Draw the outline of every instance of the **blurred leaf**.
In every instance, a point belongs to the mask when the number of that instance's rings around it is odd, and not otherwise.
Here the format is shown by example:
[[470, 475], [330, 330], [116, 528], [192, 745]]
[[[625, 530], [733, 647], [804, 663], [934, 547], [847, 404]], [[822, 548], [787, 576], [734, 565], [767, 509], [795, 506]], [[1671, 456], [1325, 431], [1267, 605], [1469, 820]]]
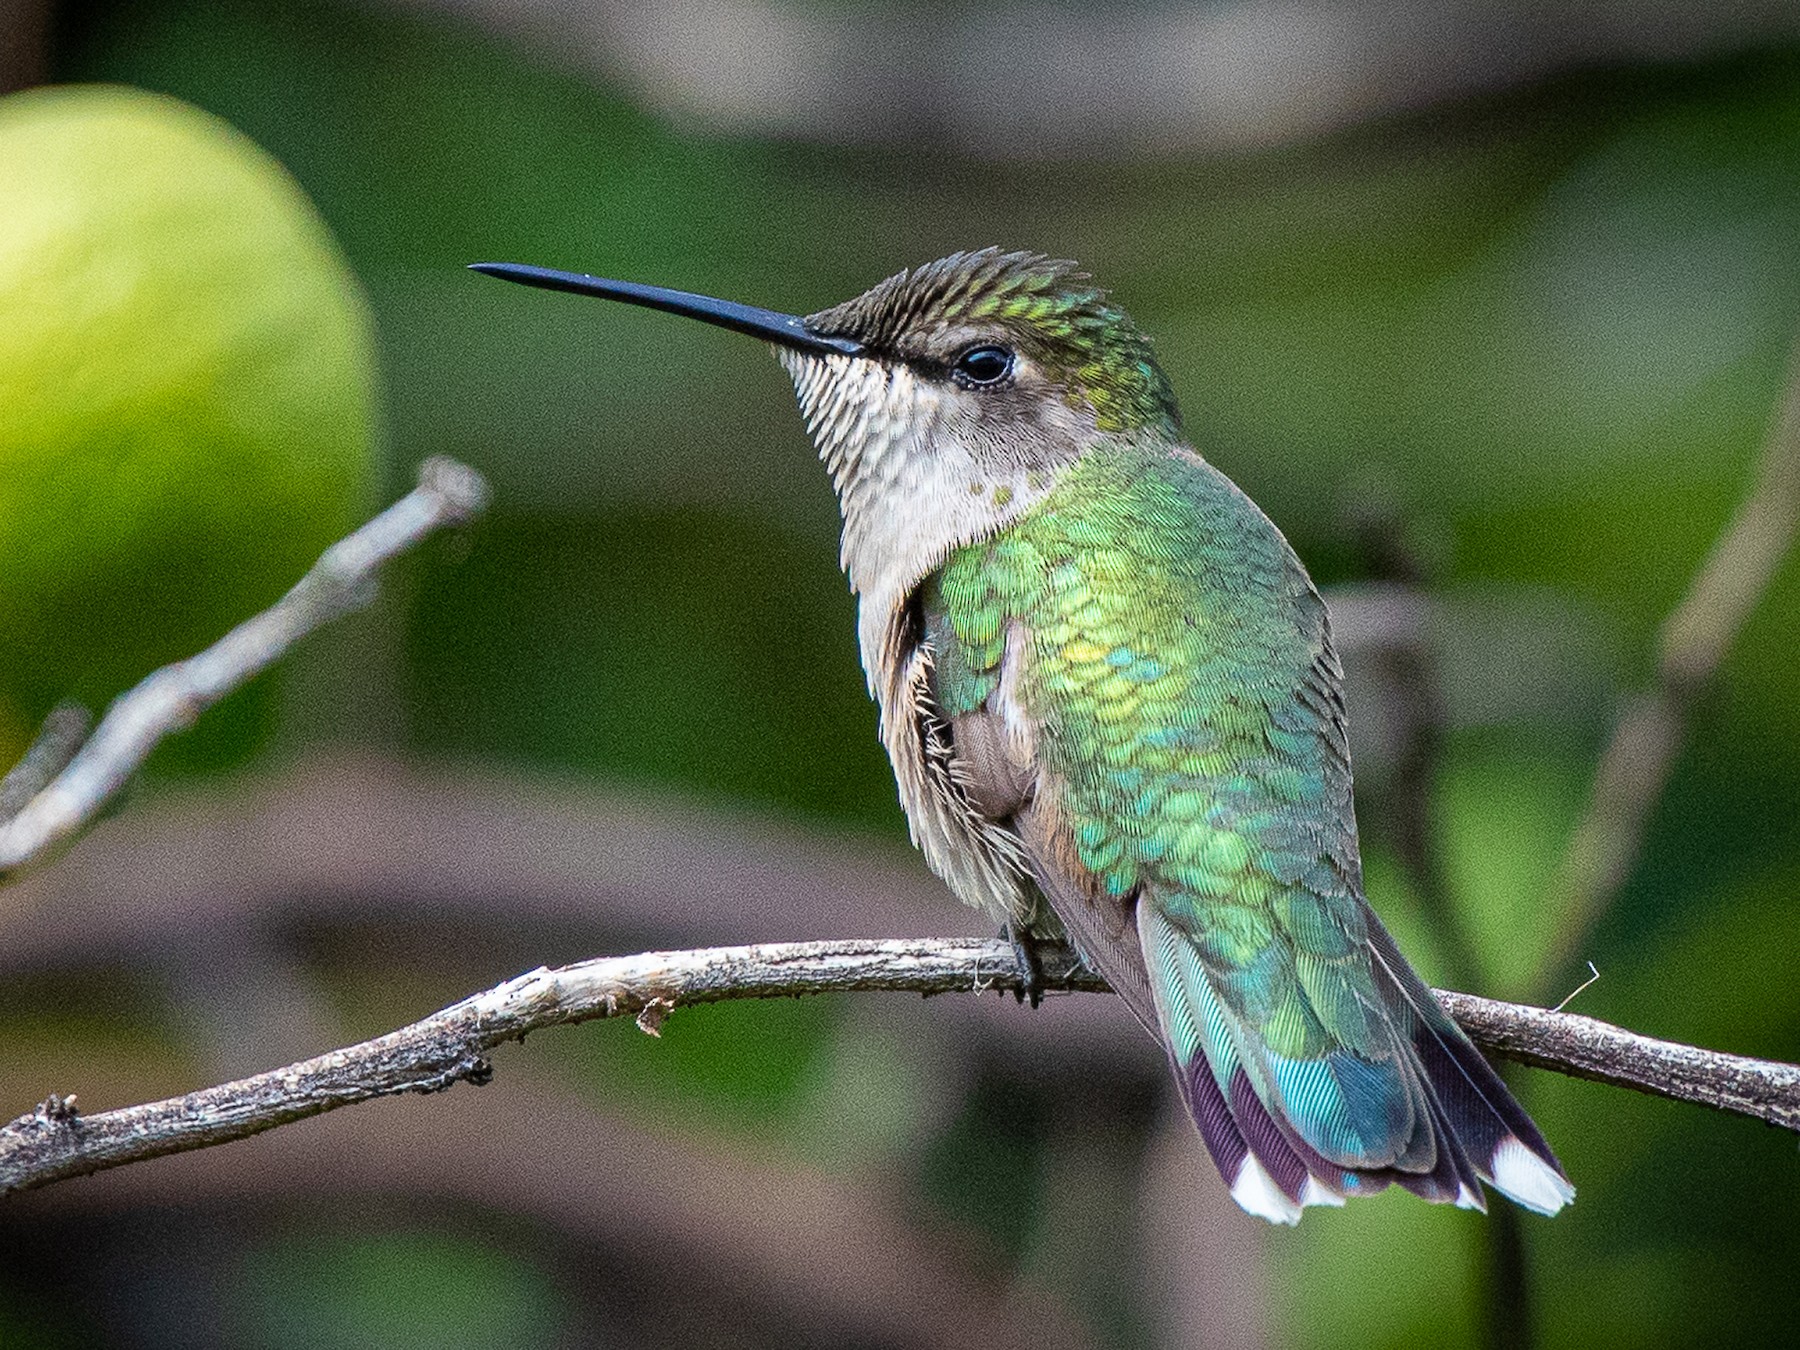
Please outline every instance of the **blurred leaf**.
[[543, 1273], [486, 1242], [433, 1231], [380, 1234], [314, 1232], [267, 1243], [244, 1254], [240, 1294], [248, 1344], [330, 1350], [375, 1346], [440, 1350], [557, 1344], [565, 1318], [562, 1295]]
[[1543, 909], [1547, 886], [1586, 793], [1592, 760], [1578, 747], [1557, 752], [1545, 747], [1505, 743], [1494, 737], [1457, 737], [1456, 752], [1441, 778], [1437, 806], [1446, 870], [1490, 987], [1481, 992], [1499, 998], [1528, 988], [1556, 917]]

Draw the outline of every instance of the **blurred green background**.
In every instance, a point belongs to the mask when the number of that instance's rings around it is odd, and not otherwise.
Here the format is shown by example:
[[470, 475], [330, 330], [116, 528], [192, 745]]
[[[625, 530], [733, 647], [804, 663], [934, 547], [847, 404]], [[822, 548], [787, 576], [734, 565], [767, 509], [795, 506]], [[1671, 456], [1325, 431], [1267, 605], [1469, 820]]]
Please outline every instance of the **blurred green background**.
[[[867, 10], [853, 5], [300, 4], [131, 0], [23, 8], [11, 80], [116, 82], [169, 93], [225, 119], [281, 161], [316, 205], [370, 297], [385, 407], [383, 501], [432, 453], [466, 459], [497, 491], [486, 521], [402, 564], [374, 609], [312, 643], [271, 690], [222, 709], [169, 751], [129, 806], [47, 875], [0, 898], [0, 1115], [74, 1089], [89, 1110], [189, 1088], [385, 1029], [534, 964], [638, 947], [871, 932], [980, 932], [911, 858], [857, 661], [829, 486], [807, 448], [784, 377], [757, 344], [658, 316], [501, 286], [461, 270], [478, 259], [527, 261], [665, 283], [807, 313], [950, 249], [998, 243], [1080, 258], [1156, 338], [1197, 445], [1261, 502], [1345, 609], [1416, 572], [1442, 720], [1426, 815], [1471, 952], [1433, 945], [1393, 824], [1418, 781], [1379, 641], [1348, 642], [1370, 893], [1426, 976], [1501, 997], [1562, 997], [1586, 972], [1539, 969], [1550, 938], [1544, 895], [1623, 697], [1651, 679], [1657, 629], [1744, 492], [1783, 390], [1800, 301], [1800, 41], [1787, 27], [1600, 5], [1591, 24], [1552, 11], [1289, 5]], [[151, 1164], [0, 1205], [0, 1340], [9, 1345], [1445, 1345], [1489, 1336], [1490, 1221], [1389, 1194], [1275, 1233], [1238, 1214], [1161, 1096], [1161, 1066], [1119, 1010], [1068, 998], [1039, 1013], [873, 998], [677, 1012], [657, 1041], [612, 1025], [553, 1033], [500, 1056], [495, 1087], [345, 1113], [206, 1155]], [[1703, 704], [1632, 875], [1584, 951], [1603, 972], [1577, 1009], [1657, 1036], [1800, 1060], [1800, 706], [1794, 678], [1800, 568], [1783, 568]], [[1514, 1079], [1581, 1191], [1555, 1222], [1522, 1219], [1531, 1326], [1543, 1346], [1789, 1344], [1800, 1310], [1795, 1139], [1741, 1120], [1532, 1072]]]

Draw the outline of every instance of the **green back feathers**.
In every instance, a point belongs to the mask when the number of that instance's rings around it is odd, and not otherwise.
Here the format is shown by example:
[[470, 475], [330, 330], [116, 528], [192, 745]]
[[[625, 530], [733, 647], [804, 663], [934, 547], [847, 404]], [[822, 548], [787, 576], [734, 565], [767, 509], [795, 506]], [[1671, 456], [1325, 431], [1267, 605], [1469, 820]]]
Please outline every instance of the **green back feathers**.
[[[956, 638], [953, 651], [938, 648], [940, 666], [984, 675], [999, 666], [1007, 617], [1023, 617], [1032, 631], [1031, 689], [1038, 712], [1057, 723], [1057, 734], [1042, 747], [1051, 767], [1097, 816], [1120, 812], [1119, 827], [1162, 828], [1169, 793], [1216, 792], [1222, 781], [1257, 775], [1257, 789], [1306, 817], [1321, 815], [1327, 777], [1334, 780], [1329, 812], [1348, 809], [1347, 770], [1311, 725], [1294, 725], [1288, 704], [1323, 645], [1323, 609], [1285, 543], [1253, 504], [1211, 467], [1187, 455], [1125, 445], [1098, 448], [1069, 470], [1045, 502], [994, 539], [952, 553], [927, 596], [927, 610], [940, 606]], [[1136, 876], [1136, 862], [1122, 859], [1120, 881]], [[1149, 842], [1138, 860], [1165, 856]]]
[[854, 337], [879, 352], [932, 369], [946, 358], [937, 341], [951, 331], [974, 329], [1025, 354], [1065, 385], [1067, 400], [1092, 408], [1099, 431], [1116, 432], [1156, 428], [1179, 429], [1179, 415], [1168, 380], [1156, 361], [1149, 339], [1076, 264], [1041, 255], [988, 249], [952, 255], [885, 280], [857, 298], [806, 318], [807, 326], [817, 332]]
[[[1134, 959], [1096, 923], [1070, 919], [1132, 902], [1148, 991], [1189, 1109], [1238, 1202], [1266, 1219], [1293, 1223], [1303, 1207], [1398, 1184], [1430, 1199], [1479, 1208], [1481, 1178], [1534, 1210], [1553, 1214], [1574, 1194], [1542, 1136], [1411, 970], [1362, 898], [1340, 673], [1329, 645], [1323, 604], [1281, 534], [1243, 494], [1191, 452], [1141, 437], [1104, 440], [1064, 473], [1043, 501], [991, 539], [955, 550], [921, 592], [941, 713], [976, 712], [1007, 679], [1016, 683], [1002, 715], [1030, 723], [1040, 775], [1029, 811], [1057, 833], [1032, 870], [1073, 867], [1076, 889], [1053, 904], [1071, 933], [1100, 937], [1085, 953], [1130, 1000]], [[1024, 632], [1023, 664], [1007, 673], [1009, 630]]]
[[1058, 807], [1084, 866], [1115, 897], [1149, 883], [1176, 926], [1189, 933], [1228, 998], [1285, 1055], [1316, 1056], [1342, 1039], [1366, 1043], [1370, 1036], [1351, 991], [1364, 958], [1354, 893], [1357, 866], [1347, 759], [1327, 708], [1307, 709], [1293, 702], [1323, 650], [1323, 609], [1278, 533], [1246, 498], [1210, 467], [1187, 456], [1124, 447], [1090, 452], [1038, 509], [995, 539], [952, 554], [924, 597], [939, 667], [938, 695], [952, 714], [977, 705], [991, 689], [1003, 654], [1005, 623], [1016, 616], [1030, 629], [1031, 657], [1020, 693], [1033, 718], [1046, 725], [1038, 753], [1063, 795]]
[[1392, 1035], [1378, 1017], [1359, 895], [1348, 760], [1331, 706], [1295, 702], [1325, 651], [1323, 607], [1278, 532], [1222, 475], [1189, 454], [1120, 443], [1096, 449], [1070, 470], [1043, 504], [995, 539], [954, 552], [924, 596], [944, 713], [973, 709], [994, 688], [1010, 620], [1026, 624], [1030, 654], [1018, 691], [1034, 723], [1048, 790], [1083, 868], [1116, 899], [1144, 889], [1192, 970], [1152, 970], [1153, 980], [1184, 979], [1197, 1015], [1183, 1060], [1203, 1049], [1223, 1092], [1239, 1067], [1270, 1101], [1280, 1100], [1314, 1149], [1357, 1165], [1389, 1163], [1413, 1133], [1415, 1105], [1393, 1057]]

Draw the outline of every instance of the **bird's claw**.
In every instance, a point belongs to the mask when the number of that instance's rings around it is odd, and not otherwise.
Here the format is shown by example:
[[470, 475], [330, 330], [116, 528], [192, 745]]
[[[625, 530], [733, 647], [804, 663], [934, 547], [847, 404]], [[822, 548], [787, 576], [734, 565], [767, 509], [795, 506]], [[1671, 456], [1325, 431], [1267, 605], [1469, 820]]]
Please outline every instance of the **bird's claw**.
[[1021, 1004], [1028, 1002], [1033, 1009], [1040, 1006], [1045, 990], [1045, 982], [1037, 941], [1025, 926], [1009, 919], [1002, 934], [1012, 948], [1018, 980], [1016, 996]]

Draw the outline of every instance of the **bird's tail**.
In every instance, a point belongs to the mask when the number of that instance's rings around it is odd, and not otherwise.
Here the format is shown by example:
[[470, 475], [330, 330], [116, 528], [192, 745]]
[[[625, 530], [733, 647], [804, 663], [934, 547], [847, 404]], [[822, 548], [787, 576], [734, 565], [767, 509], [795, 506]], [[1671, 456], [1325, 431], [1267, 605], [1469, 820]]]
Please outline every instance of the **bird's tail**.
[[1391, 1029], [1391, 1054], [1375, 1059], [1343, 1049], [1303, 1062], [1277, 1057], [1219, 994], [1192, 940], [1152, 905], [1138, 905], [1138, 929], [1156, 1012], [1180, 1089], [1210, 1153], [1240, 1206], [1272, 1222], [1297, 1223], [1304, 1205], [1330, 1204], [1397, 1184], [1429, 1200], [1485, 1210], [1481, 1182], [1538, 1213], [1554, 1214], [1575, 1195], [1559, 1163], [1525, 1111], [1407, 963], [1373, 912], [1367, 910], [1371, 971], [1381, 1007], [1367, 1012]]

